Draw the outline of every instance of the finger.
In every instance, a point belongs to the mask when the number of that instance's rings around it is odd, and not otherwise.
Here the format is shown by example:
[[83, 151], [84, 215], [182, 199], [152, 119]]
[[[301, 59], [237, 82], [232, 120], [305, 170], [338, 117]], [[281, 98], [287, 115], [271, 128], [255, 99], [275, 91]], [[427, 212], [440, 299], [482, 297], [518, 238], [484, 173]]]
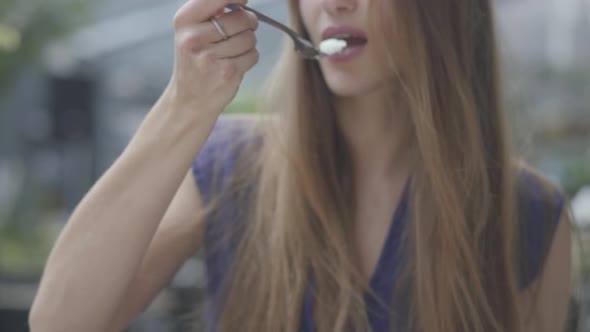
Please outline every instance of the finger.
[[177, 47], [182, 51], [189, 53], [194, 53], [211, 45], [213, 40], [221, 38], [216, 30], [211, 32], [211, 21], [202, 23], [186, 27], [182, 29], [175, 34], [175, 39]]
[[214, 54], [217, 59], [232, 58], [243, 54], [256, 47], [256, 36], [252, 30], [246, 30], [226, 40], [213, 45], [210, 47], [209, 51]]
[[[237, 9], [219, 16], [216, 19], [223, 30], [230, 37], [241, 33], [248, 30], [252, 30], [255, 31], [258, 27], [258, 20], [255, 14], [245, 10], [241, 9]], [[213, 24], [210, 26], [217, 36], [212, 42], [219, 41], [220, 34], [217, 30]]]
[[[177, 31], [176, 35], [177, 44], [183, 49], [193, 52], [198, 50], [212, 43], [223, 41], [223, 37], [211, 21], [208, 21], [197, 24], [189, 25]], [[238, 35], [245, 31], [251, 31], [256, 29], [258, 25], [258, 21], [254, 14], [241, 10], [237, 10], [218, 17], [217, 20], [220, 26], [229, 37]]]
[[249, 70], [256, 65], [259, 59], [259, 52], [255, 48], [250, 50], [245, 53], [235, 57], [219, 60], [222, 63], [230, 64], [235, 68], [237, 72], [244, 73]]
[[188, 25], [205, 21], [216, 14], [220, 10], [232, 4], [246, 5], [247, 0], [188, 0], [176, 13], [174, 19], [174, 26], [177, 30], [187, 26]]

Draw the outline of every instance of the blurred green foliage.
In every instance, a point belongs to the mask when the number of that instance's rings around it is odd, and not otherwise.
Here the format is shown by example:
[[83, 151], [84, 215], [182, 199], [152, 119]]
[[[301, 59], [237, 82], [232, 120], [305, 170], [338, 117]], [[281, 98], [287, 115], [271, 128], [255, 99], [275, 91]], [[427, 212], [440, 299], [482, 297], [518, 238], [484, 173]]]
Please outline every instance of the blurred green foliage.
[[576, 64], [566, 69], [560, 70], [547, 66], [538, 66], [532, 74], [533, 81], [542, 82], [550, 82], [561, 85], [565, 88], [572, 94], [584, 97], [584, 94], [590, 86], [589, 84], [590, 74], [590, 68], [585, 65], [578, 65]]
[[227, 106], [224, 112], [228, 114], [239, 113], [255, 113], [257, 109], [257, 103], [256, 98], [252, 97], [248, 97], [240, 100], [235, 100]]
[[575, 195], [582, 187], [586, 185], [590, 185], [590, 156], [584, 156], [580, 157], [570, 164], [566, 172], [566, 175], [564, 179], [564, 190], [570, 195]]
[[[0, 97], [13, 79], [25, 68], [37, 65], [43, 53], [44, 48], [53, 42], [65, 37], [88, 20], [89, 0], [0, 0]], [[24, 196], [20, 198], [18, 203], [8, 211], [0, 211], [0, 274], [34, 274], [39, 272], [45, 259], [53, 239], [37, 222], [42, 216], [41, 208], [43, 199], [40, 190], [27, 191], [23, 189]]]
[[0, 96], [3, 89], [10, 81], [23, 67], [35, 64], [39, 59], [45, 46], [57, 39], [64, 37], [85, 21], [87, 17], [87, 0], [1, 0], [0, 5]]
[[0, 275], [8, 276], [17, 276], [21, 277], [28, 276], [37, 276], [41, 271], [54, 240], [53, 233], [42, 231], [40, 227], [34, 228], [30, 228], [26, 231], [21, 230], [12, 223], [6, 222], [0, 225]]
[[56, 230], [50, 229], [56, 225], [47, 221], [52, 219], [52, 215], [56, 211], [55, 195], [44, 188], [36, 186], [29, 188], [22, 188], [19, 199], [8, 209], [0, 210], [0, 278], [8, 276], [35, 276], [40, 273], [56, 235]]

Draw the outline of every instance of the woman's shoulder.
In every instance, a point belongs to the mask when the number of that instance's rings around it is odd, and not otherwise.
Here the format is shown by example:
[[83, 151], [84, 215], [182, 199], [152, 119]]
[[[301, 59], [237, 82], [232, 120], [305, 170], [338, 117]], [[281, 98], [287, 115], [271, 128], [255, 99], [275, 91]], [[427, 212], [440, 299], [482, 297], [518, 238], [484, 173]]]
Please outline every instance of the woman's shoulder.
[[252, 115], [235, 115], [221, 115], [216, 122], [206, 142], [192, 163], [192, 172], [203, 197], [205, 201], [215, 185], [220, 185], [233, 175], [240, 160], [246, 155], [254, 152], [256, 144], [260, 139], [260, 131], [257, 125], [258, 123], [257, 117]]
[[257, 117], [253, 115], [241, 114], [222, 114], [216, 122], [199, 156], [205, 154], [220, 150], [225, 151], [229, 149], [235, 149], [241, 144], [245, 143], [253, 135], [256, 128], [257, 121]]
[[553, 240], [554, 235], [561, 218], [566, 201], [566, 197], [559, 187], [538, 171], [528, 165], [522, 164], [518, 169], [516, 180], [517, 190], [517, 208], [519, 225], [518, 236], [518, 245], [520, 256], [519, 264], [521, 279], [521, 286], [524, 287], [534, 280], [541, 271], [543, 265]]
[[522, 163], [517, 170], [516, 182], [518, 207], [521, 218], [527, 217], [526, 220], [533, 218], [531, 221], [539, 223], [543, 222], [558, 221], [565, 201], [565, 194], [560, 190], [558, 186], [537, 170], [530, 166]]

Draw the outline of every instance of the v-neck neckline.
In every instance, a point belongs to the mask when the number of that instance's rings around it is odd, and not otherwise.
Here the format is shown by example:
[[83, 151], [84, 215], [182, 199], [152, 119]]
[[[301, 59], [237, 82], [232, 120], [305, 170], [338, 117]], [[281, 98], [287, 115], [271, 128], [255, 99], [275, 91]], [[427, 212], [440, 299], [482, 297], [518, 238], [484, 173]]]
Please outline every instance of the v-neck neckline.
[[[409, 199], [410, 178], [405, 185], [389, 226], [388, 233], [385, 239], [379, 255], [378, 261], [369, 282], [369, 286], [374, 295], [381, 299], [377, 301], [370, 293], [365, 294], [367, 303], [367, 308], [369, 316], [369, 320], [373, 323], [374, 319], [381, 319], [373, 316], [381, 311], [374, 306], [384, 302], [389, 303], [388, 298], [393, 290], [394, 278], [395, 273], [398, 267], [391, 263], [391, 255], [396, 255], [399, 260], [400, 250], [400, 235], [405, 223]], [[301, 327], [303, 331], [316, 332], [316, 329], [313, 314], [314, 308], [313, 291], [313, 280], [306, 293], [304, 300], [304, 307], [302, 311], [304, 318]]]
[[370, 288], [377, 293], [381, 285], [384, 277], [387, 273], [388, 262], [391, 254], [396, 254], [399, 246], [399, 242], [398, 240], [401, 233], [403, 220], [406, 214], [409, 192], [409, 179], [405, 185], [401, 195], [398, 201], [397, 206], [391, 220], [386, 236], [379, 254], [378, 260], [370, 279], [369, 284]]

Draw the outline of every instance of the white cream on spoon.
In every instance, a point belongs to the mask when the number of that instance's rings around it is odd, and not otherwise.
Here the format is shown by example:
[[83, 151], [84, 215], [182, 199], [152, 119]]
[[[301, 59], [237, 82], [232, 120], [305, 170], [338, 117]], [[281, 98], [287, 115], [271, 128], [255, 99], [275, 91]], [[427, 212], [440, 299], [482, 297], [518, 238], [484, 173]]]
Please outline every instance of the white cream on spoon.
[[319, 50], [321, 53], [329, 56], [334, 55], [343, 51], [347, 46], [347, 41], [340, 39], [334, 38], [330, 38], [323, 41], [319, 44]]

